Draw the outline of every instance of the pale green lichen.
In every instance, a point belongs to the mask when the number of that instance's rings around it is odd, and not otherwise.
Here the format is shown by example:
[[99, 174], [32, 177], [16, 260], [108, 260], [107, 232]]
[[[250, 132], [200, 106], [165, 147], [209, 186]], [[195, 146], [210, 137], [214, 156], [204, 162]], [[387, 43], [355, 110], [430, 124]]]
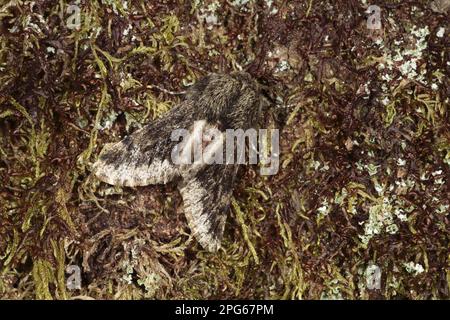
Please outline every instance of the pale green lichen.
[[424, 272], [425, 270], [421, 264], [410, 261], [411, 262], [404, 263], [404, 266], [407, 272], [412, 274], [416, 276]]

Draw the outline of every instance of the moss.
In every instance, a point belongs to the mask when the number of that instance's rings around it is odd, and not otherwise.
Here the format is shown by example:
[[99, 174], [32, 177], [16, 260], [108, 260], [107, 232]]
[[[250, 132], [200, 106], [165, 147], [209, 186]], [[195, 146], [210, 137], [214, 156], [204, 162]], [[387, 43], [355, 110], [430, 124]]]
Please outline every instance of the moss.
[[[169, 1], [162, 6], [143, 1], [114, 1], [80, 2], [81, 24], [76, 28], [68, 28], [68, 1], [40, 1], [9, 4], [0, 15], [0, 182], [0, 291], [1, 298], [84, 299], [93, 298], [158, 299], [181, 298], [358, 299], [379, 298], [448, 299], [450, 282], [448, 178], [450, 155], [445, 49], [445, 37], [434, 36], [446, 23], [444, 15], [434, 14], [427, 1], [413, 1], [394, 8], [381, 1], [383, 32], [366, 29], [365, 7], [347, 3], [259, 1], [225, 3], [214, 1]], [[182, 214], [181, 199], [174, 185], [129, 189], [103, 185], [90, 174], [91, 166], [103, 146], [160, 117], [179, 101], [186, 88], [207, 72], [227, 72], [246, 68], [262, 85], [273, 106], [265, 114], [267, 128], [280, 127], [281, 166], [278, 175], [261, 177], [257, 166], [243, 167], [233, 197], [222, 249], [216, 254], [205, 253], [193, 238]], [[65, 285], [68, 265], [82, 267], [82, 290], [69, 290]], [[373, 265], [379, 266], [383, 277], [380, 289], [368, 289], [364, 270]]]

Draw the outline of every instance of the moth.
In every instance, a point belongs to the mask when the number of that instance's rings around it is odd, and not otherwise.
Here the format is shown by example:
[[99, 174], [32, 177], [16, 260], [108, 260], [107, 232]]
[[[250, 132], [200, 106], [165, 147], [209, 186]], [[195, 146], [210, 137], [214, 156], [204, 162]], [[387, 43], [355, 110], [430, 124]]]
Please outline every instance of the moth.
[[[175, 181], [182, 197], [184, 212], [190, 230], [202, 247], [211, 252], [217, 251], [220, 247], [233, 189], [240, 164], [212, 164], [200, 163], [189, 165], [175, 163], [171, 156], [179, 141], [173, 141], [171, 134], [178, 129], [185, 129], [192, 133], [198, 129], [196, 125], [200, 123], [203, 128], [217, 130], [223, 135], [227, 129], [246, 129], [256, 127], [260, 123], [263, 104], [258, 83], [247, 72], [235, 72], [230, 74], [211, 74], [201, 79], [188, 89], [182, 102], [170, 109], [166, 114], [131, 134], [118, 143], [108, 144], [104, 147], [93, 167], [94, 174], [102, 181], [112, 185], [134, 187], [158, 184], [165, 184], [171, 181]], [[202, 141], [207, 145], [214, 142]]]

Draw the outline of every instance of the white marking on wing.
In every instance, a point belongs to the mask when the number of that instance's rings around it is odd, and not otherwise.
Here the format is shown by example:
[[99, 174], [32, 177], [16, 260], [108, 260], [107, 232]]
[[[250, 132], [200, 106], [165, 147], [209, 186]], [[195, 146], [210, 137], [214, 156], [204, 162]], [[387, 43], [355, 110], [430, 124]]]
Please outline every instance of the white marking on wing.
[[134, 166], [132, 161], [117, 166], [113, 164], [105, 165], [103, 162], [99, 161], [94, 164], [94, 174], [101, 180], [112, 185], [121, 185], [133, 187], [136, 186], [143, 186], [151, 184], [164, 184], [170, 181], [175, 175], [177, 171], [175, 167], [167, 160], [161, 161], [160, 159], [156, 159], [149, 165]]

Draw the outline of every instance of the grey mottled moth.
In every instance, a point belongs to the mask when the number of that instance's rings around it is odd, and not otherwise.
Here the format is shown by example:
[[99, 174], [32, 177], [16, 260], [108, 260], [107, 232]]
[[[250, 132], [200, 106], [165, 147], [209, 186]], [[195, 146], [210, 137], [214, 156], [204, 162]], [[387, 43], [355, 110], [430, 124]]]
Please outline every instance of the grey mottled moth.
[[245, 71], [228, 74], [211, 74], [200, 80], [188, 90], [183, 101], [174, 107], [162, 117], [136, 131], [119, 142], [105, 146], [93, 168], [95, 174], [100, 180], [113, 185], [134, 187], [155, 184], [164, 184], [171, 181], [178, 181], [178, 188], [183, 199], [184, 211], [189, 226], [193, 234], [202, 246], [209, 251], [217, 251], [220, 246], [233, 188], [236, 179], [238, 164], [214, 164], [198, 166], [195, 170], [185, 165], [176, 165], [171, 159], [171, 152], [178, 142], [171, 139], [171, 132], [182, 127], [192, 131], [195, 122], [201, 121], [211, 128], [217, 129], [224, 133], [226, 129], [246, 129], [258, 126], [262, 104], [259, 86]]

